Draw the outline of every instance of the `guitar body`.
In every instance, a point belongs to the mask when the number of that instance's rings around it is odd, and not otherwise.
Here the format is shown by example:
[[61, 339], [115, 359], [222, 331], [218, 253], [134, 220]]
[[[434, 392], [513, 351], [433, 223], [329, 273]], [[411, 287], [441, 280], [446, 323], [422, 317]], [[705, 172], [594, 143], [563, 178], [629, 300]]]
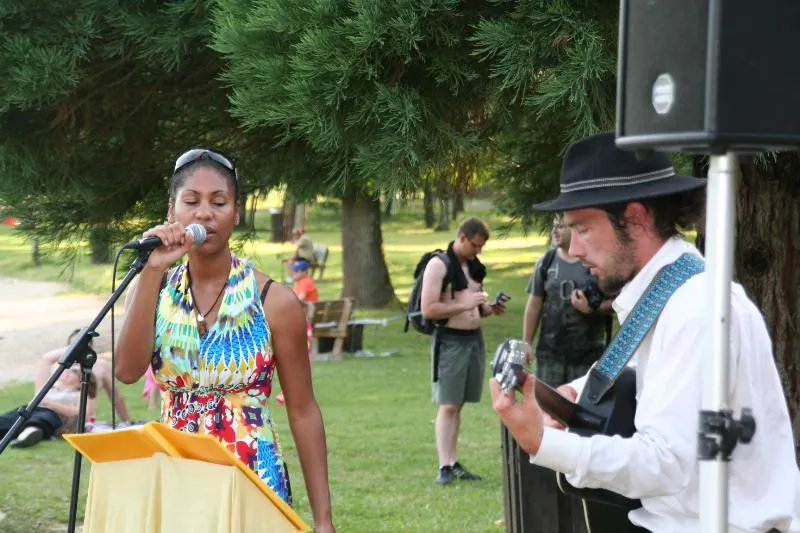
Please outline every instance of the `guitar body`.
[[[586, 397], [590, 388], [588, 382], [577, 404], [563, 397], [557, 390], [536, 379], [534, 391], [537, 401], [543, 410], [570, 429], [567, 430], [586, 437], [599, 434], [629, 437], [635, 432], [634, 419], [636, 408], [636, 373], [632, 368], [624, 367], [610, 389], [597, 401], [591, 401]], [[627, 512], [642, 506], [641, 502], [604, 489], [577, 488], [568, 483], [564, 474], [556, 473], [558, 486], [565, 493], [581, 499], [583, 504], [585, 519], [589, 533], [629, 533], [646, 531], [630, 523]], [[507, 339], [496, 351], [492, 364], [494, 377], [506, 391], [519, 387], [526, 377], [524, 369], [525, 354], [512, 348]]]
[[[602, 422], [600, 427], [596, 426], [590, 429], [578, 426], [571, 426], [568, 431], [584, 436], [591, 436], [598, 433], [606, 435], [618, 435], [629, 438], [635, 431], [634, 420], [636, 405], [636, 375], [633, 369], [626, 367], [617, 379], [610, 391], [597, 403], [590, 403], [586, 398], [586, 388], [577, 405], [597, 416]], [[632, 524], [627, 517], [628, 512], [642, 506], [638, 499], [634, 500], [605, 489], [576, 488], [570, 484], [563, 473], [557, 473], [559, 488], [566, 493], [582, 499], [587, 527], [590, 533], [619, 533], [643, 531]]]

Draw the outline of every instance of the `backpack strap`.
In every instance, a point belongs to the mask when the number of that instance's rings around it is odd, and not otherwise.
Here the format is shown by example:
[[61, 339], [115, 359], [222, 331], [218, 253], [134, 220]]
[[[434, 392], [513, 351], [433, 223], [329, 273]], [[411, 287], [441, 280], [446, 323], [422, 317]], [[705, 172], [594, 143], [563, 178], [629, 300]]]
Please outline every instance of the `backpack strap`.
[[543, 257], [541, 265], [542, 277], [543, 284], [547, 279], [547, 273], [554, 260], [557, 253], [557, 248], [550, 248]]
[[444, 291], [448, 284], [451, 286], [451, 298], [454, 298], [454, 290], [450, 281], [450, 267], [451, 269], [450, 259], [445, 251], [437, 250], [434, 255], [434, 257], [438, 257], [444, 264], [446, 269], [445, 275], [443, 278], [441, 292], [445, 292]]

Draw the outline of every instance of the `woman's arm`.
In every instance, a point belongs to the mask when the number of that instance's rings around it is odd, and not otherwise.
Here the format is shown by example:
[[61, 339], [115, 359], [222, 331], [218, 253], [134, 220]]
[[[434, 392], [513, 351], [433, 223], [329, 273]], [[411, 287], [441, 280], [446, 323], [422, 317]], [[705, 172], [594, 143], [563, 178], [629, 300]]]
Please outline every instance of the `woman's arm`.
[[178, 222], [167, 225], [157, 226], [143, 233], [143, 237], [157, 236], [162, 244], [152, 252], [139, 276], [130, 286], [125, 300], [126, 310], [117, 345], [116, 377], [125, 384], [134, 383], [144, 375], [152, 357], [155, 337], [154, 328], [157, 302], [164, 274], [172, 264], [181, 258], [189, 249], [193, 243], [192, 234], [185, 231], [185, 227]]
[[152, 357], [155, 340], [155, 321], [157, 301], [164, 273], [145, 267], [139, 277], [131, 283], [125, 302], [125, 313], [117, 343], [115, 372], [117, 379], [126, 384], [135, 383], [143, 376]]
[[290, 426], [298, 453], [314, 518], [316, 532], [334, 532], [328, 478], [326, 441], [322, 414], [314, 396], [311, 377], [311, 370], [307, 348], [306, 319], [302, 307], [292, 291], [280, 284], [273, 282], [265, 302], [265, 312], [272, 336], [273, 350], [282, 389], [285, 397]]

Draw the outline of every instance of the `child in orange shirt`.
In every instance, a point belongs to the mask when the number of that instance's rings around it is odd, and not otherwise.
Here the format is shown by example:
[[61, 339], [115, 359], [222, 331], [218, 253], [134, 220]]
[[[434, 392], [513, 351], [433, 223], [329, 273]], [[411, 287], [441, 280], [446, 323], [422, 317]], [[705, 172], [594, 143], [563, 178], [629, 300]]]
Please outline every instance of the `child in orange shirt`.
[[319, 301], [319, 293], [316, 284], [309, 274], [309, 264], [303, 260], [298, 260], [291, 266], [291, 276], [294, 282], [292, 287], [294, 292], [302, 302], [315, 302]]

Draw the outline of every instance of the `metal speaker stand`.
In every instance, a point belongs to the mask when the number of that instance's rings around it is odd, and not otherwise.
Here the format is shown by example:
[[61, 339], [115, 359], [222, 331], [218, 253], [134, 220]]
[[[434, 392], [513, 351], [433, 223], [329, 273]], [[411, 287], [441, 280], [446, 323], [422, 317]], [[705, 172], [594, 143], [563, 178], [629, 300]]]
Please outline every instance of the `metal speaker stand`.
[[749, 409], [743, 408], [740, 420], [735, 420], [729, 406], [729, 385], [731, 290], [735, 236], [735, 194], [737, 186], [738, 160], [734, 153], [729, 152], [719, 155], [711, 154], [708, 175], [705, 256], [711, 312], [708, 319], [710, 338], [709, 356], [704, 360], [702, 396], [698, 433], [698, 456], [700, 463], [700, 512], [701, 530], [705, 533], [727, 533], [728, 517], [728, 463], [738, 442], [749, 443], [755, 431], [755, 422]]

